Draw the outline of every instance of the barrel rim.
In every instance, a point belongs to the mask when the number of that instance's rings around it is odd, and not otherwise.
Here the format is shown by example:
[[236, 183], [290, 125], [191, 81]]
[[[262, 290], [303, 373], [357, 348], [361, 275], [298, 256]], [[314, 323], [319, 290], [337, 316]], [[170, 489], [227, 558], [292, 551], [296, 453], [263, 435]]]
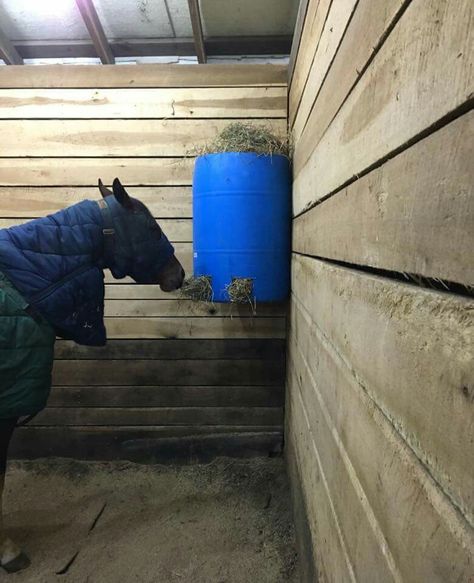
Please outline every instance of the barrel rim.
[[274, 158], [282, 159], [290, 163], [291, 159], [287, 156], [282, 154], [265, 154], [253, 152], [225, 151], [227, 152], [219, 152], [204, 154], [197, 156], [195, 160], [196, 162], [201, 159], [219, 156], [231, 156], [259, 158], [268, 159], [270, 160]]

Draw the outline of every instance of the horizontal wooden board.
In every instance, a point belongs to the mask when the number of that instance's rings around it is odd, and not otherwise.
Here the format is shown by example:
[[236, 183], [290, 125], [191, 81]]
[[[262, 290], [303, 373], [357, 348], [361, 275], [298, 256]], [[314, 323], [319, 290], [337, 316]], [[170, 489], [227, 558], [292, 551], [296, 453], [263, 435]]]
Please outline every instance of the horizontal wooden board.
[[282, 422], [283, 414], [281, 408], [263, 407], [199, 407], [155, 408], [149, 406], [142, 408], [116, 408], [112, 407], [100, 408], [46, 408], [31, 421], [32, 426], [46, 426], [50, 425], [75, 426], [102, 425], [111, 426], [142, 425], [166, 425], [170, 426], [179, 425], [189, 426], [191, 424], [196, 426], [233, 425], [248, 425], [275, 426]]
[[[192, 219], [160, 219], [159, 224], [162, 229], [171, 242], [192, 242]], [[29, 219], [23, 218], [16, 218], [4, 219], [0, 218], [0, 229], [7, 228], [25, 223], [29, 221]]]
[[289, 89], [288, 109], [289, 119], [289, 126], [292, 127], [300, 99], [303, 93], [315, 54], [317, 50], [326, 19], [332, 3], [331, 0], [310, 0], [308, 6], [299, 49], [296, 58], [293, 75]]
[[40, 158], [18, 158], [0, 159], [0, 186], [7, 186], [77, 186], [89, 186], [96, 189], [98, 178], [102, 178], [105, 184], [111, 184], [115, 177], [119, 177], [123, 184], [130, 186], [144, 186], [149, 185], [158, 186], [191, 185], [194, 162], [194, 158], [165, 158], [62, 158], [58, 159]]
[[145, 463], [185, 463], [208, 462], [217, 456], [246, 457], [275, 455], [282, 451], [282, 426], [269, 427], [263, 426], [192, 426], [130, 427], [37, 427], [32, 426], [18, 429], [15, 433], [9, 451], [10, 457], [32, 459], [50, 456], [97, 460], [129, 460]]
[[180, 317], [199, 316], [209, 318], [223, 317], [244, 318], [286, 316], [286, 306], [278, 304], [263, 304], [256, 307], [256, 314], [252, 305], [238, 305], [230, 303], [209, 303], [183, 299], [178, 301], [174, 300], [152, 300], [128, 299], [120, 300], [105, 300], [105, 316], [139, 317], [156, 316], [167, 316]]
[[[294, 190], [294, 213], [299, 214], [368, 169], [451, 112], [462, 106], [473, 93], [474, 75], [470, 62], [472, 43], [472, 28], [470, 24], [470, 2], [464, 0], [456, 6], [447, 0], [441, 0], [431, 3], [415, 0], [410, 5], [344, 104], [303, 168], [295, 175]], [[295, 165], [302, 152], [297, 143], [295, 150]]]
[[[97, 187], [60, 186], [56, 187], [29, 187], [25, 186], [11, 187], [0, 187], [0, 217], [17, 217], [34, 218], [53, 213], [59, 210], [87, 199], [97, 200], [100, 196]], [[169, 187], [142, 187], [132, 186], [129, 190], [130, 195], [142, 201], [156, 218], [192, 218], [192, 196], [191, 187], [187, 186]]]
[[191, 317], [184, 318], [162, 317], [130, 317], [126, 318], [114, 317], [107, 317], [105, 321], [107, 332], [109, 338], [192, 338], [285, 338], [286, 319], [282, 317], [254, 318], [237, 318], [223, 317], [213, 318]]
[[[305, 114], [301, 109], [298, 136], [294, 130], [294, 136], [298, 143], [299, 154], [295, 162], [294, 171], [296, 175], [304, 165], [353, 87], [362, 74], [370, 59], [378, 49], [388, 30], [395, 22], [401, 8], [412, 0], [393, 0], [389, 3], [384, 0], [359, 0], [356, 8], [325, 78], [321, 86], [317, 88], [319, 92], [314, 91], [308, 91], [307, 99], [311, 98], [311, 116], [306, 108]], [[301, 124], [304, 120], [304, 129], [301, 134]]]
[[[471, 561], [474, 548], [474, 532], [438, 483], [431, 478], [424, 465], [402, 438], [390, 420], [370, 397], [356, 371], [348, 366], [338, 353], [339, 346], [324, 336], [311, 316], [307, 313], [305, 325], [300, 319], [295, 322], [297, 330], [292, 339], [297, 343], [293, 368], [298, 374], [305, 409], [331, 485], [337, 511], [348, 546], [348, 551], [357, 574], [367, 572], [367, 577], [358, 575], [357, 580], [367, 580], [370, 573], [379, 575], [376, 580], [445, 581], [449, 580], [468, 581], [473, 568]], [[375, 554], [369, 554], [361, 547], [363, 540], [358, 536], [362, 514], [357, 513], [354, 505], [344, 506], [353, 491], [369, 523], [369, 527], [378, 542], [380, 561], [371, 568], [369, 562], [375, 561]], [[350, 479], [344, 483], [341, 478], [344, 474]], [[383, 568], [382, 559], [386, 560], [387, 568]]]
[[162, 360], [59, 360], [55, 361], [53, 369], [53, 384], [63, 386], [80, 386], [89, 385], [93, 386], [116, 385], [126, 386], [131, 385], [145, 386], [174, 385], [184, 386], [207, 385], [272, 385], [281, 386], [284, 370], [284, 363], [273, 360], [232, 359], [212, 360], [189, 360], [183, 359], [178, 361]]
[[339, 2], [332, 2], [316, 50], [311, 67], [308, 74], [304, 90], [298, 103], [292, 100], [290, 93], [290, 110], [289, 114], [293, 138], [297, 142], [311, 110], [315, 97], [319, 92], [346, 30], [355, 9], [358, 5], [358, 0], [339, 0]]
[[[132, 156], [184, 156], [194, 148], [203, 146], [229, 125], [229, 120], [181, 120], [177, 119], [149, 120], [115, 120], [53, 120], [0, 120], [0, 131], [2, 138], [0, 145], [0, 157], [18, 157], [43, 156], [52, 157], [75, 156], [85, 157], [92, 156], [113, 156], [117, 157]], [[269, 127], [278, 135], [284, 135], [286, 131], [286, 120], [256, 120], [252, 123]]]
[[0, 88], [88, 88], [159, 87], [168, 88], [213, 87], [226, 86], [230, 87], [243, 86], [286, 86], [287, 67], [283, 65], [245, 65], [228, 63], [223, 65], [215, 64], [206, 66], [184, 65], [174, 66], [158, 64], [145, 64], [113, 66], [79, 65], [63, 65], [21, 66], [1, 67], [0, 72]]
[[67, 118], [71, 119], [130, 118], [238, 118], [245, 117], [286, 118], [286, 87], [242, 87], [240, 88], [204, 88], [110, 89], [0, 89], [0, 119], [54, 119]]
[[282, 339], [228, 339], [209, 339], [204, 342], [200, 340], [179, 339], [137, 340], [109, 340], [104, 347], [92, 347], [78, 345], [71, 341], [59, 340], [55, 342], [55, 359], [87, 359], [91, 360], [108, 359], [150, 359], [169, 360], [194, 359], [198, 360], [221, 359], [266, 359], [284, 363], [286, 342]]
[[59, 407], [65, 408], [88, 407], [175, 407], [283, 407], [284, 386], [280, 386], [172, 386], [94, 386], [54, 387], [48, 401], [48, 408]]
[[402, 272], [418, 274], [474, 286], [474, 263], [469, 249], [474, 249], [474, 198], [472, 189], [474, 182], [474, 113], [470, 112], [413, 146], [327, 200], [296, 219], [293, 230], [293, 249], [300, 253]]
[[385, 412], [403, 437], [444, 490], [474, 524], [474, 492], [472, 488], [471, 461], [474, 457], [474, 443], [471, 438], [474, 429], [472, 380], [474, 375], [474, 301], [446, 294], [429, 291], [355, 271], [332, 266], [311, 258], [295, 257], [293, 264], [293, 288], [295, 297], [305, 306], [318, 326], [338, 350], [370, 397]]

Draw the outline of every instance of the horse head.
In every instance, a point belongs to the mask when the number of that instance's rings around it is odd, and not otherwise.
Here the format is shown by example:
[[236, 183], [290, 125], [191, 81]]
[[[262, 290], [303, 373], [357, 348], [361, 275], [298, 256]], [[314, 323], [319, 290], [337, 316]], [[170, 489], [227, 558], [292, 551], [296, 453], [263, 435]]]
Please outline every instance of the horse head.
[[164, 233], [146, 206], [140, 200], [130, 197], [117, 177], [113, 182], [113, 190], [107, 189], [99, 178], [98, 185], [103, 198], [101, 206], [103, 213], [106, 262], [114, 277], [118, 279], [128, 276], [132, 277], [137, 283], [146, 284], [159, 284], [162, 290], [166, 292], [173, 291], [181, 287], [184, 279], [185, 273], [174, 253], [174, 249]]

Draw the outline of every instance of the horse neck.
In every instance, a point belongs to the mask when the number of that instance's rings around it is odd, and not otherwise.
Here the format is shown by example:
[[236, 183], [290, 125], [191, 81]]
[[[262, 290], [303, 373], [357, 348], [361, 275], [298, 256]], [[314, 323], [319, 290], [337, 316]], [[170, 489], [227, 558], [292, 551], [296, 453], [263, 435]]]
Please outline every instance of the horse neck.
[[[102, 269], [105, 267], [103, 256], [103, 221], [98, 203], [91, 201], [84, 201], [49, 216], [31, 221], [23, 225], [13, 227], [0, 234], [0, 247], [7, 252], [1, 254], [0, 269], [24, 291], [37, 292], [51, 281], [59, 281], [78, 269], [96, 266]], [[22, 270], [28, 272], [28, 279], [23, 281]], [[25, 265], [18, 265], [19, 260]]]

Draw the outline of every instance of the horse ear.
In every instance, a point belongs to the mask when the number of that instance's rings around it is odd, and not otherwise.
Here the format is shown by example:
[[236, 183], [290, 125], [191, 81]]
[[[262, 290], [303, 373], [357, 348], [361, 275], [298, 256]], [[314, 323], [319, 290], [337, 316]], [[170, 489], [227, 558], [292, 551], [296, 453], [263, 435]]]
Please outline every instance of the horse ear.
[[113, 193], [119, 203], [123, 206], [127, 208], [132, 208], [133, 206], [132, 201], [130, 197], [123, 186], [118, 178], [115, 178], [113, 182]]
[[113, 192], [104, 186], [104, 185], [101, 179], [99, 177], [98, 182], [98, 187], [103, 198], [105, 198], [108, 196], [113, 196]]

